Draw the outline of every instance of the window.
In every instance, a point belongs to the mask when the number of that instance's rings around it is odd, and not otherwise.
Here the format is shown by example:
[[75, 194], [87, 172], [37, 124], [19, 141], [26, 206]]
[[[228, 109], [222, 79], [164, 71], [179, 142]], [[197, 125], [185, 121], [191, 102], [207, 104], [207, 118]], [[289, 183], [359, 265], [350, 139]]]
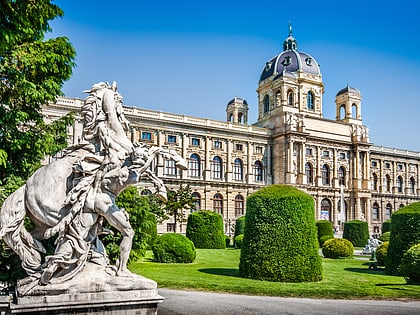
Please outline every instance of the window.
[[168, 143], [176, 143], [177, 141], [177, 137], [174, 135], [168, 135], [167, 140]]
[[397, 191], [398, 193], [402, 193], [403, 191], [403, 178], [400, 176], [398, 176], [397, 179]]
[[142, 132], [141, 135], [141, 139], [147, 141], [151, 141], [152, 139], [152, 134], [149, 132]]
[[219, 193], [218, 193], [214, 195], [213, 200], [213, 211], [222, 215], [223, 215], [223, 196]]
[[262, 182], [263, 180], [263, 166], [261, 161], [256, 161], [254, 164], [254, 178], [256, 182]]
[[306, 183], [310, 185], [313, 184], [313, 168], [311, 164], [310, 163], [306, 163], [305, 166], [306, 182]]
[[221, 157], [216, 156], [213, 158], [212, 165], [212, 178], [217, 179], [222, 179], [222, 166], [223, 166]]
[[196, 211], [201, 210], [201, 195], [197, 192], [193, 192], [192, 195], [194, 206]]
[[222, 142], [218, 140], [215, 140], [213, 143], [213, 148], [216, 149], [222, 149]]
[[403, 164], [399, 163], [397, 165], [397, 169], [401, 171], [402, 169], [403, 171]]
[[289, 106], [293, 106], [294, 101], [294, 97], [293, 92], [289, 90], [287, 96], [288, 104]]
[[346, 186], [345, 181], [345, 176], [346, 172], [344, 167], [342, 166], [340, 166], [338, 170], [338, 177], [339, 185], [342, 186]]
[[312, 64], [312, 58], [308, 57], [304, 59], [306, 60], [305, 61], [306, 65], [311, 66]]
[[235, 216], [240, 216], [244, 215], [244, 197], [242, 195], [238, 194], [235, 198]]
[[243, 145], [241, 144], [235, 144], [235, 150], [238, 151], [243, 151]]
[[391, 168], [391, 164], [389, 162], [385, 162], [384, 166], [385, 164], [385, 168], [390, 169]]
[[175, 223], [167, 223], [167, 232], [175, 232]]
[[243, 179], [243, 165], [242, 161], [238, 158], [234, 160], [234, 166], [233, 170], [234, 180], [238, 181], [242, 181]]
[[238, 114], [238, 123], [243, 123], [243, 115], [240, 111]]
[[327, 199], [322, 199], [321, 202], [321, 214], [320, 212], [321, 218], [319, 219], [324, 220], [330, 220], [331, 208], [331, 204], [329, 200]]
[[410, 179], [410, 192], [411, 194], [415, 194], [415, 180], [412, 176]]
[[143, 196], [151, 196], [152, 194], [152, 192], [148, 189], [143, 189], [140, 194]]
[[329, 158], [330, 152], [328, 150], [324, 150], [323, 153], [323, 157], [325, 158]]
[[255, 152], [258, 154], [262, 154], [263, 152], [263, 147], [259, 146], [256, 146], [255, 148]]
[[324, 164], [321, 170], [322, 184], [325, 185], [329, 185], [330, 183], [330, 169], [328, 165]]
[[174, 176], [178, 175], [177, 174], [176, 162], [174, 160], [166, 159], [165, 158], [164, 171], [164, 175]]
[[373, 205], [372, 210], [372, 220], [379, 220], [379, 207], [378, 203], [375, 202]]
[[377, 161], [372, 161], [372, 163], [371, 164], [373, 168], [377, 168]]
[[378, 177], [376, 173], [374, 173], [372, 177], [374, 178], [372, 178], [373, 182], [373, 187], [372, 187], [374, 191], [378, 191]]
[[386, 206], [385, 211], [385, 218], [386, 220], [391, 219], [392, 210], [392, 206], [389, 202]]
[[312, 148], [306, 148], [306, 155], [312, 156], [313, 152]]
[[385, 178], [385, 182], [386, 192], [391, 192], [391, 177], [388, 175], [386, 175]]
[[267, 94], [264, 98], [263, 103], [263, 112], [264, 114], [268, 113], [270, 109], [269, 97]]
[[196, 138], [192, 138], [191, 142], [192, 146], [200, 146], [200, 139]]
[[307, 95], [307, 109], [313, 111], [314, 109], [314, 95], [312, 91], [309, 91]]
[[344, 152], [340, 152], [339, 155], [339, 159], [341, 160], [345, 160], [346, 158], [346, 153]]
[[190, 156], [189, 165], [189, 172], [191, 177], [200, 177], [201, 175], [201, 162], [200, 158], [197, 154], [193, 154]]

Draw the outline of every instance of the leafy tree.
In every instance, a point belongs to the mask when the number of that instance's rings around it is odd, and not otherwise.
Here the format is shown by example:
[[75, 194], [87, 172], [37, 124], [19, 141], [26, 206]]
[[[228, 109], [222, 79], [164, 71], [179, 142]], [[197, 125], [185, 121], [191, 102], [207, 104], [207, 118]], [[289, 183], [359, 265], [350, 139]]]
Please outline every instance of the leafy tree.
[[174, 217], [175, 227], [175, 232], [177, 227], [177, 222], [185, 222], [185, 213], [182, 211], [185, 209], [195, 209], [195, 205], [194, 200], [191, 189], [189, 185], [184, 186], [181, 184], [178, 190], [168, 190], [168, 198], [167, 202], [163, 204], [163, 208], [167, 214]]
[[11, 175], [15, 175], [26, 178], [40, 166], [40, 162], [45, 154], [52, 155], [67, 146], [67, 136], [66, 127], [73, 122], [72, 115], [68, 115], [48, 125], [44, 122], [41, 107], [48, 102], [55, 101], [57, 95], [62, 95], [61, 88], [64, 82], [70, 78], [74, 65], [75, 51], [69, 40], [65, 37], [52, 38], [45, 40], [44, 34], [52, 30], [48, 22], [63, 15], [63, 11], [49, 0], [1, 0], [0, 5], [0, 153], [0, 181], [4, 184], [4, 179]]

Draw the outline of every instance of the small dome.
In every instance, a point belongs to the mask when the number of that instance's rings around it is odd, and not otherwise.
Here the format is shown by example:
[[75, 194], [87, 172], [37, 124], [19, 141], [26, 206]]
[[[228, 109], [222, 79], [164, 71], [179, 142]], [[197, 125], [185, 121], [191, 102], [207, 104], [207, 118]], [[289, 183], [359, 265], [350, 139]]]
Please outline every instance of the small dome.
[[245, 104], [243, 105], [248, 105], [246, 100], [242, 98], [238, 97], [235, 97], [235, 98], [229, 101], [227, 105], [233, 104], [236, 103]]
[[337, 96], [338, 96], [345, 93], [351, 93], [356, 94], [360, 96], [361, 96], [361, 94], [359, 90], [357, 88], [351, 87], [347, 85], [347, 86], [339, 91], [336, 95]]

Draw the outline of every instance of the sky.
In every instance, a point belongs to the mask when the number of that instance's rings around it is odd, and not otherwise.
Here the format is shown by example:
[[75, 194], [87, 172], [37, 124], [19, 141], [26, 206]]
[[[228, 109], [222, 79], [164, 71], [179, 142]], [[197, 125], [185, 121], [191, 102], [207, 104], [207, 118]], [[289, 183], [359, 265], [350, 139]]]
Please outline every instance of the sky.
[[360, 90], [362, 97], [362, 112], [363, 124], [369, 127], [370, 141], [375, 145], [420, 152], [419, 130], [420, 108], [420, 18], [420, 0], [382, 1], [376, 0], [330, 1], [292, 1], [268, 0], [250, 1], [243, 0], [181, 1], [103, 1], [55, 0], [56, 4], [64, 11], [64, 16], [51, 22], [53, 37], [67, 36], [77, 51], [76, 64], [72, 77], [62, 88], [67, 97], [86, 98], [82, 91], [101, 81], [116, 81], [125, 105], [197, 117], [226, 121], [226, 104], [236, 96], [246, 99], [250, 109], [248, 123], [253, 124], [257, 119], [257, 90], [259, 77], [266, 62], [282, 51], [282, 43], [288, 35], [289, 20], [300, 51], [310, 54], [320, 65], [325, 91], [323, 97], [323, 118], [335, 119], [335, 97], [338, 91], [348, 85]]

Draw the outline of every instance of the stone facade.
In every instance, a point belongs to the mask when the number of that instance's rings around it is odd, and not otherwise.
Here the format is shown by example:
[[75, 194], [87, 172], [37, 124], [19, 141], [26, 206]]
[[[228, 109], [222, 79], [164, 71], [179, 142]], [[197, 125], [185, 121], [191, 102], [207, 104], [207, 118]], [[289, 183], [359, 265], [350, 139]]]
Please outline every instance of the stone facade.
[[[224, 217], [226, 234], [230, 236], [235, 219], [245, 213], [245, 201], [247, 196], [265, 185], [274, 184], [288, 184], [296, 186], [313, 196], [315, 203], [316, 219], [328, 219], [338, 228], [342, 223], [339, 215], [341, 207], [345, 208], [345, 220], [359, 219], [368, 221], [371, 233], [380, 233], [382, 223], [401, 207], [420, 200], [420, 153], [376, 146], [369, 142], [369, 129], [363, 125], [360, 90], [347, 86], [336, 94], [336, 120], [322, 118], [322, 96], [324, 87], [319, 66], [314, 58], [297, 50], [297, 42], [290, 33], [283, 46], [285, 50], [267, 62], [262, 71], [258, 88], [258, 121], [253, 125], [248, 124], [248, 103], [237, 96], [226, 105], [226, 122], [131, 107], [124, 107], [125, 114], [131, 125], [131, 140], [144, 142], [170, 149], [174, 149], [188, 161], [189, 171], [178, 171], [171, 162], [161, 158], [156, 160], [157, 174], [169, 188], [177, 189], [180, 184], [189, 184], [196, 198], [199, 209], [218, 211]], [[44, 106], [44, 114], [47, 120], [56, 118], [70, 111], [80, 111], [83, 100], [60, 97], [55, 104]], [[69, 131], [72, 143], [78, 143], [82, 133], [81, 117], [77, 116], [75, 125]], [[159, 232], [173, 231], [173, 223], [169, 220], [159, 227]], [[185, 232], [185, 223], [178, 225], [177, 232]], [[148, 183], [144, 183], [143, 188], [152, 189]]]

